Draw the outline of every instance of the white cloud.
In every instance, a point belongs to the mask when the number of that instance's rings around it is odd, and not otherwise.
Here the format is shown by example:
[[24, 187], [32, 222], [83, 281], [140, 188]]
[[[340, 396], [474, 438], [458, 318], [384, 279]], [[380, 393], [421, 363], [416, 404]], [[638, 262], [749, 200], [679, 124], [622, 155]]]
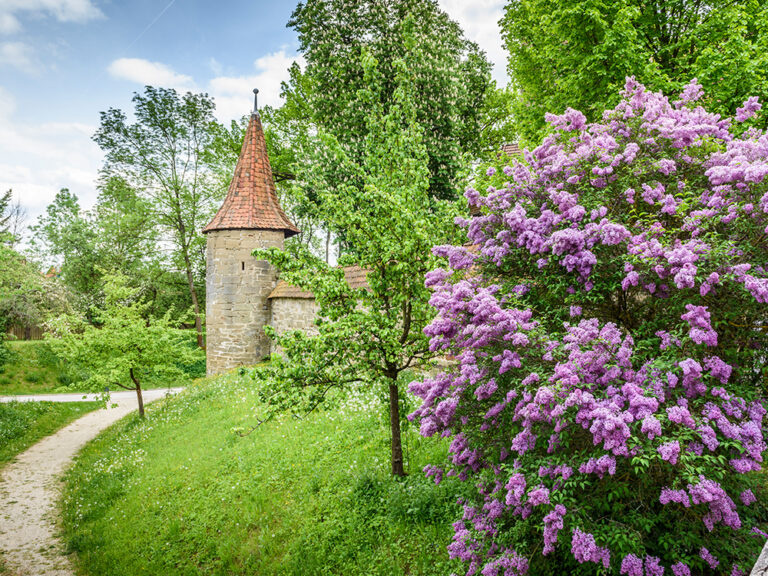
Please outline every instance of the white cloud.
[[169, 88], [173, 88], [181, 92], [192, 91], [196, 89], [192, 77], [177, 73], [168, 66], [164, 64], [137, 58], [122, 58], [112, 62], [108, 67], [108, 71], [113, 77], [130, 81], [138, 84]]
[[80, 198], [83, 207], [90, 207], [96, 200], [95, 180], [101, 163], [102, 155], [98, 147], [91, 139], [96, 127], [78, 123], [21, 123], [14, 119], [15, 101], [11, 94], [0, 86], [0, 193], [11, 187], [28, 210], [31, 224], [43, 212], [60, 188], [67, 187]]
[[40, 71], [40, 64], [34, 56], [34, 52], [31, 46], [22, 42], [0, 42], [0, 67], [7, 66], [16, 68], [26, 73], [35, 73]]
[[465, 0], [439, 0], [440, 7], [453, 19], [459, 23], [465, 32], [467, 38], [477, 43], [486, 53], [490, 61], [494, 66], [492, 74], [498, 85], [505, 85], [509, 80], [506, 72], [507, 54], [504, 48], [500, 28], [498, 24], [503, 15], [504, 0], [473, 0], [469, 2]]
[[222, 121], [228, 121], [232, 119], [238, 119], [249, 112], [253, 106], [253, 88], [259, 88], [259, 106], [270, 105], [274, 106], [280, 104], [281, 82], [287, 81], [289, 77], [288, 70], [295, 60], [301, 65], [305, 64], [303, 58], [288, 55], [284, 49], [259, 58], [254, 62], [255, 74], [240, 76], [217, 76], [208, 83], [208, 91], [214, 97], [216, 104], [216, 115]]
[[7, 34], [18, 32], [22, 27], [18, 17], [24, 13], [31, 15], [43, 15], [50, 16], [61, 22], [73, 22], [82, 23], [104, 17], [103, 13], [89, 0], [1, 0], [0, 5], [0, 33]]

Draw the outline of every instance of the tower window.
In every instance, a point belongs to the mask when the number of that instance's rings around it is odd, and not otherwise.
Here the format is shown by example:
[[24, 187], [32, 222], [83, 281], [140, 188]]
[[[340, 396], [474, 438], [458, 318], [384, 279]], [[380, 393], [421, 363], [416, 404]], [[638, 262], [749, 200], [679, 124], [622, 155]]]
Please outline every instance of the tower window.
[[245, 262], [241, 262], [241, 268], [244, 272], [245, 268]]

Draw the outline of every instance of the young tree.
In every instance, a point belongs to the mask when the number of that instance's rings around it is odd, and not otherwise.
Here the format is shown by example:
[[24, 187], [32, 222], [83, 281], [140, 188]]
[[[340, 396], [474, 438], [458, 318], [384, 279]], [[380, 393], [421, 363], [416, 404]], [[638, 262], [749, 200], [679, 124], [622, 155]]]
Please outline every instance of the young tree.
[[610, 0], [603, 2], [588, 0], [561, 2], [554, 0], [513, 0], [508, 3], [501, 24], [505, 43], [510, 55], [508, 70], [517, 95], [515, 107], [515, 129], [527, 142], [537, 142], [545, 130], [544, 112], [562, 113], [568, 106], [583, 111], [590, 122], [598, 120], [603, 111], [617, 103], [619, 90], [626, 76], [633, 75], [651, 89], [677, 94], [691, 78], [697, 77], [706, 90], [708, 109], [721, 114], [733, 114], [747, 96], [768, 96], [768, 62], [765, 1], [734, 2], [730, 0]]
[[72, 369], [87, 375], [82, 388], [96, 392], [115, 387], [136, 391], [140, 416], [144, 417], [142, 387], [150, 383], [175, 383], [189, 378], [183, 367], [193, 365], [200, 361], [202, 352], [193, 345], [189, 332], [175, 327], [178, 323], [171, 318], [172, 310], [159, 318], [147, 318], [148, 304], [141, 298], [138, 290], [130, 287], [126, 277], [118, 274], [104, 276], [105, 305], [92, 313], [97, 325], [85, 322], [81, 317], [71, 316], [60, 317], [49, 324], [54, 330], [46, 339], [56, 354], [63, 358]]
[[151, 202], [154, 217], [160, 228], [160, 234], [173, 244], [173, 261], [186, 275], [187, 286], [194, 313], [199, 346], [203, 346], [203, 335], [200, 291], [204, 274], [205, 242], [200, 231], [210, 219], [224, 191], [214, 174], [210, 162], [209, 149], [218, 127], [213, 115], [214, 103], [206, 94], [186, 94], [180, 97], [175, 90], [146, 86], [143, 94], [133, 96], [135, 123], [130, 123], [123, 111], [112, 108], [101, 114], [101, 125], [93, 138], [106, 154], [103, 172], [105, 177], [119, 176], [133, 189], [139, 191]]
[[354, 385], [383, 390], [388, 399], [392, 440], [391, 451], [392, 474], [404, 475], [400, 418], [401, 372], [426, 362], [431, 356], [422, 328], [432, 319], [423, 275], [435, 264], [429, 248], [435, 243], [451, 237], [453, 226], [451, 220], [452, 205], [429, 195], [428, 156], [415, 105], [417, 85], [413, 80], [411, 63], [422, 54], [416, 48], [412, 26], [403, 35], [408, 40], [406, 56], [394, 63], [398, 71], [390, 104], [385, 107], [380, 101], [380, 91], [392, 89], [372, 53], [363, 52], [361, 69], [367, 87], [360, 97], [368, 113], [365, 121], [368, 137], [362, 163], [356, 164], [332, 136], [324, 136], [325, 146], [319, 151], [328, 163], [340, 163], [362, 186], [342, 181], [332, 189], [323, 185], [328, 173], [317, 172], [310, 175], [319, 196], [319, 214], [336, 229], [343, 230], [349, 251], [340, 264], [357, 266], [366, 273], [367, 288], [352, 289], [344, 279], [344, 272], [311, 255], [301, 244], [292, 244], [285, 253], [275, 249], [254, 253], [259, 258], [265, 258], [280, 269], [282, 279], [313, 292], [319, 306], [318, 335], [309, 335], [299, 331], [272, 335], [283, 351], [283, 359], [275, 358], [267, 373], [280, 385], [268, 398], [277, 407], [301, 405], [309, 411], [322, 402], [331, 390]]
[[[768, 370], [768, 133], [753, 127], [764, 119], [750, 119], [762, 105], [751, 97], [731, 120], [700, 107], [701, 86], [692, 81], [674, 103], [628, 78], [621, 102], [597, 124], [587, 124], [585, 115], [572, 109], [547, 118], [555, 132], [520, 162], [498, 174], [491, 168], [486, 195], [470, 188], [465, 195], [480, 213], [462, 224], [474, 249], [444, 246], [436, 249], [450, 264], [428, 275], [438, 316], [428, 328], [432, 349], [454, 355], [459, 361], [451, 370], [410, 386], [424, 403], [411, 417], [420, 418], [422, 434], [451, 436], [449, 472], [477, 487], [456, 527], [449, 554], [466, 562], [468, 573], [661, 575], [746, 574], [766, 538], [765, 484], [762, 476]], [[430, 467], [439, 482], [444, 472]]]

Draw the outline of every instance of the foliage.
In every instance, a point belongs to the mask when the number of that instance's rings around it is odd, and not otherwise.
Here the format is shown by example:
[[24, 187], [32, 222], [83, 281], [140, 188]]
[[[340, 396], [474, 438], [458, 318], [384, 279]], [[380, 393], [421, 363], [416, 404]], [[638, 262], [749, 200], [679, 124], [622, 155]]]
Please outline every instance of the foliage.
[[174, 327], [177, 323], [172, 320], [172, 309], [160, 318], [147, 317], [148, 304], [139, 297], [139, 291], [129, 286], [125, 277], [120, 275], [106, 275], [104, 284], [105, 302], [103, 307], [93, 311], [96, 327], [75, 316], [61, 317], [50, 323], [54, 333], [47, 340], [54, 352], [65, 360], [69, 368], [86, 373], [83, 388], [98, 392], [115, 387], [136, 391], [139, 404], [139, 413], [143, 418], [144, 412], [141, 391], [148, 383], [163, 382], [167, 384], [189, 378], [185, 367], [199, 362], [202, 352], [189, 346], [189, 332]]
[[100, 402], [9, 402], [0, 404], [0, 467], [31, 446], [41, 439], [53, 433], [83, 415], [100, 407]]
[[[604, 123], [588, 125], [579, 111], [547, 116], [556, 133], [502, 174], [490, 169], [488, 194], [469, 189], [465, 195], [481, 214], [463, 224], [475, 249], [445, 246], [435, 252], [448, 258], [450, 270], [437, 269], [428, 278], [439, 315], [427, 330], [433, 350], [456, 355], [457, 366], [410, 387], [424, 402], [411, 416], [420, 419], [422, 433], [453, 436], [448, 474], [475, 482], [478, 489], [457, 525], [450, 553], [485, 574], [559, 573], [662, 574], [662, 565], [675, 574], [713, 574], [715, 564], [736, 575], [748, 572], [764, 540], [767, 515], [763, 475], [765, 395], [768, 384], [768, 187], [768, 134], [751, 126], [761, 105], [752, 98], [726, 120], [696, 104], [702, 88], [693, 81], [674, 104], [629, 78], [618, 107], [606, 114]], [[431, 467], [427, 472], [440, 480], [444, 471]]]
[[[423, 128], [424, 145], [428, 158], [431, 197], [454, 199], [456, 183], [464, 166], [464, 153], [477, 154], [481, 147], [479, 128], [485, 95], [490, 86], [490, 64], [476, 45], [465, 38], [459, 26], [449, 19], [434, 0], [390, 0], [384, 1], [308, 0], [297, 5], [289, 24], [298, 34], [301, 52], [307, 62], [304, 70], [294, 65], [290, 71], [290, 80], [284, 87], [286, 103], [274, 120], [283, 124], [298, 123], [306, 130], [316, 129], [334, 136], [352, 161], [361, 163], [367, 152], [369, 94], [365, 74], [358, 64], [363, 54], [367, 53], [379, 63], [382, 89], [375, 94], [375, 106], [388, 113], [391, 106], [399, 106], [395, 94], [400, 73], [398, 62], [408, 55], [408, 43], [416, 43], [422, 57], [409, 62], [414, 91], [420, 96], [414, 106], [417, 121]], [[295, 164], [294, 174], [303, 172], [302, 159]], [[405, 32], [403, 24], [410, 19], [414, 30]], [[346, 174], [341, 171], [333, 181], [341, 183]]]
[[17, 198], [15, 203], [13, 200], [13, 192], [9, 189], [0, 196], [0, 236], [5, 236], [4, 242], [8, 243], [12, 248], [20, 241], [28, 211], [20, 204], [20, 198]]
[[732, 115], [748, 95], [768, 97], [766, 35], [768, 13], [765, 0], [732, 1], [676, 0], [624, 0], [559, 2], [555, 0], [516, 0], [508, 3], [501, 24], [506, 47], [510, 55], [508, 70], [518, 97], [515, 106], [516, 130], [527, 142], [536, 142], [545, 130], [544, 115], [547, 111], [560, 113], [568, 107], [583, 111], [590, 121], [599, 120], [602, 111], [618, 103], [617, 94], [626, 76], [633, 75], [651, 89], [676, 94], [692, 77], [697, 77], [707, 92], [706, 105], [710, 111]]
[[0, 236], [0, 366], [9, 359], [4, 342], [7, 330], [13, 323], [30, 325], [41, 321], [49, 314], [66, 310], [66, 302], [60, 290], [47, 279], [43, 277], [35, 267], [26, 261], [26, 259], [3, 240], [6, 236]]
[[[191, 574], [268, 575], [446, 575], [455, 567], [444, 550], [451, 537], [447, 520], [456, 512], [461, 482], [447, 482], [436, 490], [421, 476], [395, 479], [384, 473], [375, 473], [385, 441], [386, 425], [376, 417], [376, 397], [347, 395], [333, 411], [317, 411], [303, 421], [285, 417], [266, 422], [246, 437], [233, 433], [233, 426], [242, 428], [252, 424], [260, 388], [271, 385], [232, 374], [191, 385], [178, 396], [151, 404], [144, 422], [131, 414], [84, 448], [66, 479], [62, 505], [64, 541], [75, 552], [83, 574], [133, 575], [145, 573], [172, 576]], [[446, 444], [412, 435], [407, 442], [413, 461], [422, 465], [445, 457]]]
[[421, 55], [412, 40], [407, 59], [399, 61], [398, 83], [387, 110], [379, 102], [378, 92], [386, 89], [386, 77], [379, 72], [378, 63], [370, 53], [363, 56], [366, 83], [367, 137], [364, 159], [358, 166], [332, 136], [324, 136], [325, 146], [319, 151], [328, 157], [327, 165], [336, 164], [355, 176], [354, 182], [364, 182], [364, 187], [348, 181], [329, 188], [322, 184], [328, 173], [314, 174], [321, 218], [335, 230], [343, 230], [350, 252], [340, 264], [357, 266], [366, 273], [367, 288], [349, 287], [342, 268], [333, 269], [299, 245], [289, 246], [286, 252], [274, 249], [253, 252], [257, 257], [267, 259], [278, 268], [284, 281], [313, 292], [319, 307], [316, 335], [308, 335], [299, 330], [282, 334], [269, 333], [283, 350], [283, 359], [275, 359], [270, 367], [256, 371], [261, 378], [266, 370], [276, 381], [278, 391], [269, 398], [277, 408], [300, 405], [311, 411], [332, 388], [353, 385], [379, 388], [390, 400], [393, 474], [404, 474], [400, 442], [399, 377], [402, 372], [429, 359], [428, 340], [421, 331], [432, 318], [423, 276], [436, 262], [429, 249], [437, 242], [446, 241], [452, 236], [451, 204], [429, 197], [429, 173], [425, 166], [426, 152], [414, 105], [416, 84], [412, 83], [410, 63]]
[[201, 279], [204, 275], [205, 243], [201, 231], [211, 218], [223, 193], [214, 164], [215, 156], [210, 149], [220, 128], [213, 116], [214, 102], [205, 94], [187, 94], [180, 96], [175, 90], [146, 86], [143, 94], [134, 94], [133, 100], [135, 121], [131, 124], [122, 110], [112, 108], [101, 114], [101, 124], [93, 138], [105, 153], [104, 176], [106, 180], [116, 177], [151, 205], [151, 220], [158, 225], [157, 234], [172, 243], [172, 265], [184, 272], [195, 316], [198, 344], [202, 347]]

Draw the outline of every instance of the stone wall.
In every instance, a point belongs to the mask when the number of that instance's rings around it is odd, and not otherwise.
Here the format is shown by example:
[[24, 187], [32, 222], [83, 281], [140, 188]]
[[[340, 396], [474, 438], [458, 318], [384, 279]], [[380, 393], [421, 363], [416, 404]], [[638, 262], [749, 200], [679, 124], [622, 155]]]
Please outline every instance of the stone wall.
[[[318, 306], [313, 298], [289, 298], [279, 297], [271, 299], [271, 317], [270, 324], [278, 333], [282, 333], [293, 330], [302, 330], [309, 334], [317, 334], [317, 327], [313, 324], [317, 314]], [[275, 346], [273, 341], [271, 351], [274, 353], [279, 353], [279, 348]]]
[[255, 248], [284, 247], [284, 232], [265, 230], [214, 230], [207, 234], [206, 306], [207, 352], [207, 374], [217, 374], [239, 366], [256, 364], [270, 354], [270, 341], [262, 329], [271, 319], [269, 295], [276, 283], [276, 271], [265, 261], [258, 261], [250, 254]]

